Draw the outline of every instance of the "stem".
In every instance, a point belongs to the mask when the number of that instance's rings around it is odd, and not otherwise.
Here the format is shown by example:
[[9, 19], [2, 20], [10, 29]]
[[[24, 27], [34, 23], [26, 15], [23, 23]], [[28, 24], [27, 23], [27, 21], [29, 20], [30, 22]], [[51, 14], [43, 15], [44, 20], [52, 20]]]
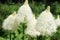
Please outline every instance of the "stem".
[[37, 37], [35, 37], [34, 40], [37, 40]]
[[32, 40], [34, 39], [30, 36], [28, 36], [28, 40]]
[[11, 35], [11, 31], [10, 34], [10, 40], [12, 40]]
[[50, 37], [46, 37], [45, 40], [51, 40], [51, 38]]
[[13, 33], [13, 37], [14, 35], [13, 40], [15, 40], [15, 33]]
[[24, 27], [25, 25], [23, 23], [23, 40], [24, 40]]
[[38, 40], [38, 36], [37, 35], [37, 40]]
[[24, 40], [24, 25], [23, 27], [23, 40]]

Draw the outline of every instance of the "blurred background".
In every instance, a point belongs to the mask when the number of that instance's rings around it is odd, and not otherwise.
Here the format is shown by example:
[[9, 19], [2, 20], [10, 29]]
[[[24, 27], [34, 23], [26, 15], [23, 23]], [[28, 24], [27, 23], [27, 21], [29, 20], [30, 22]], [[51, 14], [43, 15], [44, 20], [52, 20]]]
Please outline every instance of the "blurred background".
[[[3, 20], [6, 18], [15, 11], [17, 12], [20, 6], [22, 6], [25, 0], [0, 0], [0, 40], [11, 40], [9, 39], [10, 37], [9, 38], [10, 34], [6, 31], [3, 30], [2, 27]], [[60, 0], [29, 0], [29, 4], [32, 10], [36, 17], [37, 18], [42, 11], [45, 10], [48, 5], [52, 6], [51, 7], [51, 11], [54, 17], [55, 17], [56, 19], [57, 15], [60, 15]], [[17, 30], [16, 31], [16, 32], [11, 34], [11, 39], [14, 40], [60, 40], [60, 27], [56, 29], [58, 30], [54, 35], [47, 37], [43, 36], [35, 37], [37, 38], [29, 37], [25, 34], [24, 33], [25, 26], [22, 22], [21, 24]]]

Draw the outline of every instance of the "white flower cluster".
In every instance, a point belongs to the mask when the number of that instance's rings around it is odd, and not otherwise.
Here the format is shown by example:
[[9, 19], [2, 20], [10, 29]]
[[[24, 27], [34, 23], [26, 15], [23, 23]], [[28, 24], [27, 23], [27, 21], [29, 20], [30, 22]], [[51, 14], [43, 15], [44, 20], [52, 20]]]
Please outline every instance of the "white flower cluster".
[[60, 26], [60, 18], [58, 14], [56, 21], [55, 19], [57, 26]]
[[[28, 3], [28, 0], [26, 0], [24, 4], [20, 7], [17, 14], [17, 18], [19, 22], [22, 22], [27, 21], [27, 27], [25, 31], [25, 35], [26, 34], [33, 36], [36, 36], [40, 34], [40, 33], [35, 30], [35, 26], [36, 22], [35, 16], [33, 14], [33, 12], [32, 12], [30, 7]], [[26, 19], [26, 20], [25, 21], [25, 19]]]
[[56, 32], [57, 26], [56, 26], [54, 18], [51, 12], [50, 11], [50, 6], [48, 6], [46, 10], [41, 13], [37, 20], [36, 28], [40, 33], [40, 34], [44, 36], [49, 35], [50, 35], [54, 32]]
[[14, 12], [14, 13], [10, 15], [4, 20], [3, 25], [4, 26], [2, 26], [4, 30], [13, 31], [16, 29], [17, 29], [18, 25], [18, 21], [16, 19], [16, 12]]
[[[28, 0], [26, 0], [24, 4], [20, 7], [16, 15], [14, 12], [13, 14], [8, 16], [7, 19], [4, 20], [3, 25], [3, 29], [6, 30], [12, 31], [18, 28], [18, 25], [22, 22], [26, 22], [27, 24], [27, 28], [25, 30], [25, 34], [27, 34], [33, 37], [35, 37], [41, 35], [46, 36], [47, 35], [51, 35], [52, 33], [57, 31], [56, 28], [57, 30], [57, 25], [59, 25], [60, 23], [59, 23], [56, 25], [57, 22], [55, 22], [54, 18], [51, 12], [50, 11], [50, 6], [48, 6], [46, 10], [41, 13], [38, 18], [39, 19], [35, 19], [35, 16], [34, 16], [32, 11], [28, 3]], [[60, 19], [56, 19], [58, 20]], [[60, 21], [58, 21], [58, 22], [59, 22]]]
[[[26, 15], [28, 16], [27, 18], [27, 27], [25, 31], [25, 33], [33, 37], [39, 36], [41, 34], [35, 29], [35, 26], [37, 21], [33, 15], [30, 16]], [[30, 17], [28, 18], [28, 17]], [[30, 19], [29, 19], [30, 18]]]

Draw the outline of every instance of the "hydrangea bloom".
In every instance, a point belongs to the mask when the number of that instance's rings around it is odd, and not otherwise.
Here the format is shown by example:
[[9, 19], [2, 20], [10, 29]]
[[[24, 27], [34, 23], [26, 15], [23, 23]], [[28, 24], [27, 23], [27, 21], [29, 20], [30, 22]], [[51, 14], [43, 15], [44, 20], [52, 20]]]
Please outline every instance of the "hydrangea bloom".
[[36, 28], [40, 33], [41, 35], [46, 36], [50, 35], [54, 32], [56, 32], [56, 29], [57, 27], [55, 23], [54, 18], [51, 12], [50, 11], [50, 6], [48, 6], [47, 9], [40, 14], [37, 20], [36, 27]]
[[16, 12], [14, 12], [14, 13], [8, 16], [4, 21], [2, 26], [4, 30], [7, 30], [12, 32], [12, 31], [16, 30], [18, 26], [18, 22], [16, 18]]
[[[36, 25], [36, 20], [34, 15], [33, 14], [31, 9], [28, 3], [28, 0], [25, 0], [25, 2], [19, 9], [17, 14], [17, 18], [20, 23], [26, 21], [27, 23], [27, 27], [25, 31], [25, 35], [26, 34], [33, 36], [38, 35], [40, 34], [34, 29], [35, 23]], [[26, 20], [25, 21], [25, 19], [26, 19]], [[31, 32], [32, 32], [32, 33], [31, 34]]]

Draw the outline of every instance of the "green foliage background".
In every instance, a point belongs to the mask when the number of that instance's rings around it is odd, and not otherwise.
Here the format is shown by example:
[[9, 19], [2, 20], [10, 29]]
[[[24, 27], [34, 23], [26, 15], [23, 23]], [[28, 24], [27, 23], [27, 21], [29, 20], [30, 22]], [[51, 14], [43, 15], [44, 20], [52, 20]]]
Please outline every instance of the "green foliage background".
[[[19, 8], [22, 4], [23, 3], [19, 3], [15, 4], [14, 3], [8, 4], [4, 4], [0, 3], [0, 40], [10, 40], [10, 36], [9, 32], [6, 31], [2, 29], [2, 24], [5, 18], [6, 18], [15, 11], [17, 12]], [[55, 33], [54, 34], [54, 35], [47, 37], [43, 36], [35, 37], [35, 38], [25, 34], [24, 33], [25, 27], [26, 29], [25, 23], [21, 23], [19, 26], [19, 28], [14, 32], [16, 33], [11, 33], [11, 39], [14, 40], [60, 40], [60, 27], [56, 29], [59, 30]], [[43, 2], [37, 3], [33, 2], [28, 4], [30, 5], [30, 6], [32, 10], [36, 17], [37, 18], [42, 11], [45, 10], [46, 6], [45, 8], [45, 4], [41, 3]], [[50, 5], [51, 7], [51, 11], [54, 17], [56, 18], [58, 14], [59, 16], [60, 14], [60, 3], [56, 2], [55, 2]]]

